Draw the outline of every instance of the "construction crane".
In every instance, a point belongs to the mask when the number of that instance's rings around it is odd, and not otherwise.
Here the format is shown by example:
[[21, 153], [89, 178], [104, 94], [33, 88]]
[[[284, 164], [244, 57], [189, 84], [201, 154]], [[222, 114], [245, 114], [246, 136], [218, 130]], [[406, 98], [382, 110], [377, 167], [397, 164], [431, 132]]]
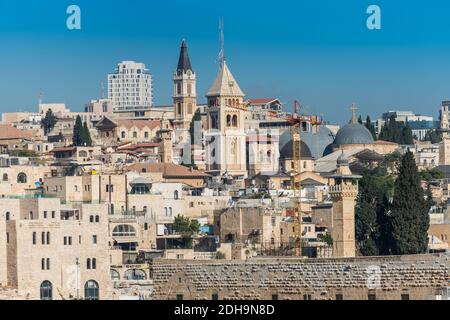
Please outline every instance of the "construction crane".
[[301, 162], [301, 140], [302, 118], [299, 114], [299, 104], [298, 100], [294, 100], [294, 112], [291, 117], [287, 118], [290, 125], [290, 129], [292, 140], [292, 144], [293, 155], [292, 164], [291, 179], [293, 194], [293, 207], [294, 229], [294, 256], [302, 256], [302, 225], [301, 202], [301, 184], [300, 180]]

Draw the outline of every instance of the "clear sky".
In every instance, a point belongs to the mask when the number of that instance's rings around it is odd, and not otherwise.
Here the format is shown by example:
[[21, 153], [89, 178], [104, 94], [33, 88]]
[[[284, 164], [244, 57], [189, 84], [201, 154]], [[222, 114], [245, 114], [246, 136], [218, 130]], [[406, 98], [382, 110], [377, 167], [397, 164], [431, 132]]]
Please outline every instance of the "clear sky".
[[[297, 97], [310, 113], [322, 114], [328, 121], [342, 123], [350, 118], [349, 108], [352, 102], [357, 102], [360, 113], [374, 117], [389, 109], [403, 109], [436, 116], [440, 101], [450, 98], [450, 0], [423, 1], [419, 0], [298, 0], [294, 1], [244, 0], [211, 1], [189, 0], [130, 0], [126, 1], [102, 0], [34, 0], [24, 1], [0, 0], [0, 111], [36, 111], [39, 93], [43, 92], [45, 102], [64, 102], [73, 110], [82, 110], [85, 103], [101, 96], [101, 83], [121, 60], [135, 60], [146, 63], [154, 77], [154, 104], [170, 104], [172, 88], [171, 77], [177, 62], [181, 38], [186, 37], [193, 67], [197, 73], [199, 102], [203, 102], [205, 94], [217, 72], [218, 40], [218, 19], [223, 16], [225, 25], [225, 49], [228, 65], [248, 98], [263, 97], [279, 97], [289, 108]], [[372, 32], [366, 28], [366, 9], [371, 4], [380, 5], [382, 12], [382, 30]], [[72, 3], [81, 7], [82, 30], [70, 32], [66, 27], [66, 9]]]

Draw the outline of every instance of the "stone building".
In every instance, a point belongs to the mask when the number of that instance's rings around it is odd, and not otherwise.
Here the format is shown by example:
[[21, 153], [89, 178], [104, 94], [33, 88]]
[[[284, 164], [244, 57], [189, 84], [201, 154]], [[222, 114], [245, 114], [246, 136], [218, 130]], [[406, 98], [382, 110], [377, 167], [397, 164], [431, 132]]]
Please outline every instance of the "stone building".
[[328, 177], [334, 179], [335, 184], [330, 186], [329, 193], [333, 202], [333, 226], [331, 235], [333, 240], [333, 257], [353, 257], [356, 255], [355, 238], [355, 210], [356, 198], [358, 194], [358, 186], [354, 183], [362, 176], [353, 175], [348, 167], [349, 163], [342, 152], [342, 156], [338, 160], [338, 168], [337, 173]]
[[106, 205], [81, 204], [76, 206], [61, 205], [59, 199], [53, 198], [37, 198], [33, 199], [0, 199], [0, 213], [2, 217], [0, 225], [0, 234], [6, 238], [1, 242], [0, 257], [0, 279], [1, 285], [17, 289], [18, 295], [22, 296], [27, 299], [59, 300], [74, 299], [107, 299], [111, 297], [109, 276], [108, 235], [108, 217]]
[[384, 300], [419, 300], [432, 299], [436, 300], [445, 298], [449, 279], [450, 266], [448, 254], [428, 255], [318, 259], [270, 258], [256, 258], [244, 261], [198, 261], [154, 260], [150, 267], [154, 285], [153, 298], [164, 300], [202, 300], [206, 299], [235, 300]]
[[244, 101], [244, 94], [229, 69], [226, 63], [223, 61], [217, 76], [207, 94], [208, 103], [207, 112], [207, 132], [205, 133], [206, 145], [206, 172], [215, 176], [221, 176], [225, 174], [233, 177], [243, 185], [243, 180], [247, 177], [246, 154], [246, 134], [244, 130], [244, 116], [247, 111]]

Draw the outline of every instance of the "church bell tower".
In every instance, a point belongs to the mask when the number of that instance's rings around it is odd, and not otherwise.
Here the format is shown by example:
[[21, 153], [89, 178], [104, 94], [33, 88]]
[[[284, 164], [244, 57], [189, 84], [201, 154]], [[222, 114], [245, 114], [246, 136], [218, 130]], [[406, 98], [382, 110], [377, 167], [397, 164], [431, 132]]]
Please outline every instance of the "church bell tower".
[[192, 68], [188, 53], [187, 42], [183, 38], [181, 45], [180, 53], [177, 68], [173, 75], [173, 102], [175, 118], [174, 127], [176, 129], [189, 129], [190, 123], [197, 108], [196, 101], [196, 75]]

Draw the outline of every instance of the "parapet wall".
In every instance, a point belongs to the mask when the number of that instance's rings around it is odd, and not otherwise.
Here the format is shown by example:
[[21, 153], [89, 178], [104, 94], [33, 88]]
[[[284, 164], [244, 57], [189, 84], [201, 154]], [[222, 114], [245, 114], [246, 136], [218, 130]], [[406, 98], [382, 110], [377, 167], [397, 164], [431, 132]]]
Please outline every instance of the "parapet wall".
[[450, 273], [450, 255], [446, 254], [424, 255], [361, 258], [329, 259], [266, 258], [241, 261], [226, 261], [222, 260], [206, 261], [154, 260], [151, 269], [151, 276], [154, 281], [154, 299], [175, 299], [177, 296], [187, 300], [212, 299], [214, 294], [221, 300], [250, 299], [296, 299], [301, 300], [307, 298], [323, 300], [333, 300], [337, 298], [366, 300], [370, 297], [378, 299], [430, 299], [442, 294], [444, 288], [449, 287]]

